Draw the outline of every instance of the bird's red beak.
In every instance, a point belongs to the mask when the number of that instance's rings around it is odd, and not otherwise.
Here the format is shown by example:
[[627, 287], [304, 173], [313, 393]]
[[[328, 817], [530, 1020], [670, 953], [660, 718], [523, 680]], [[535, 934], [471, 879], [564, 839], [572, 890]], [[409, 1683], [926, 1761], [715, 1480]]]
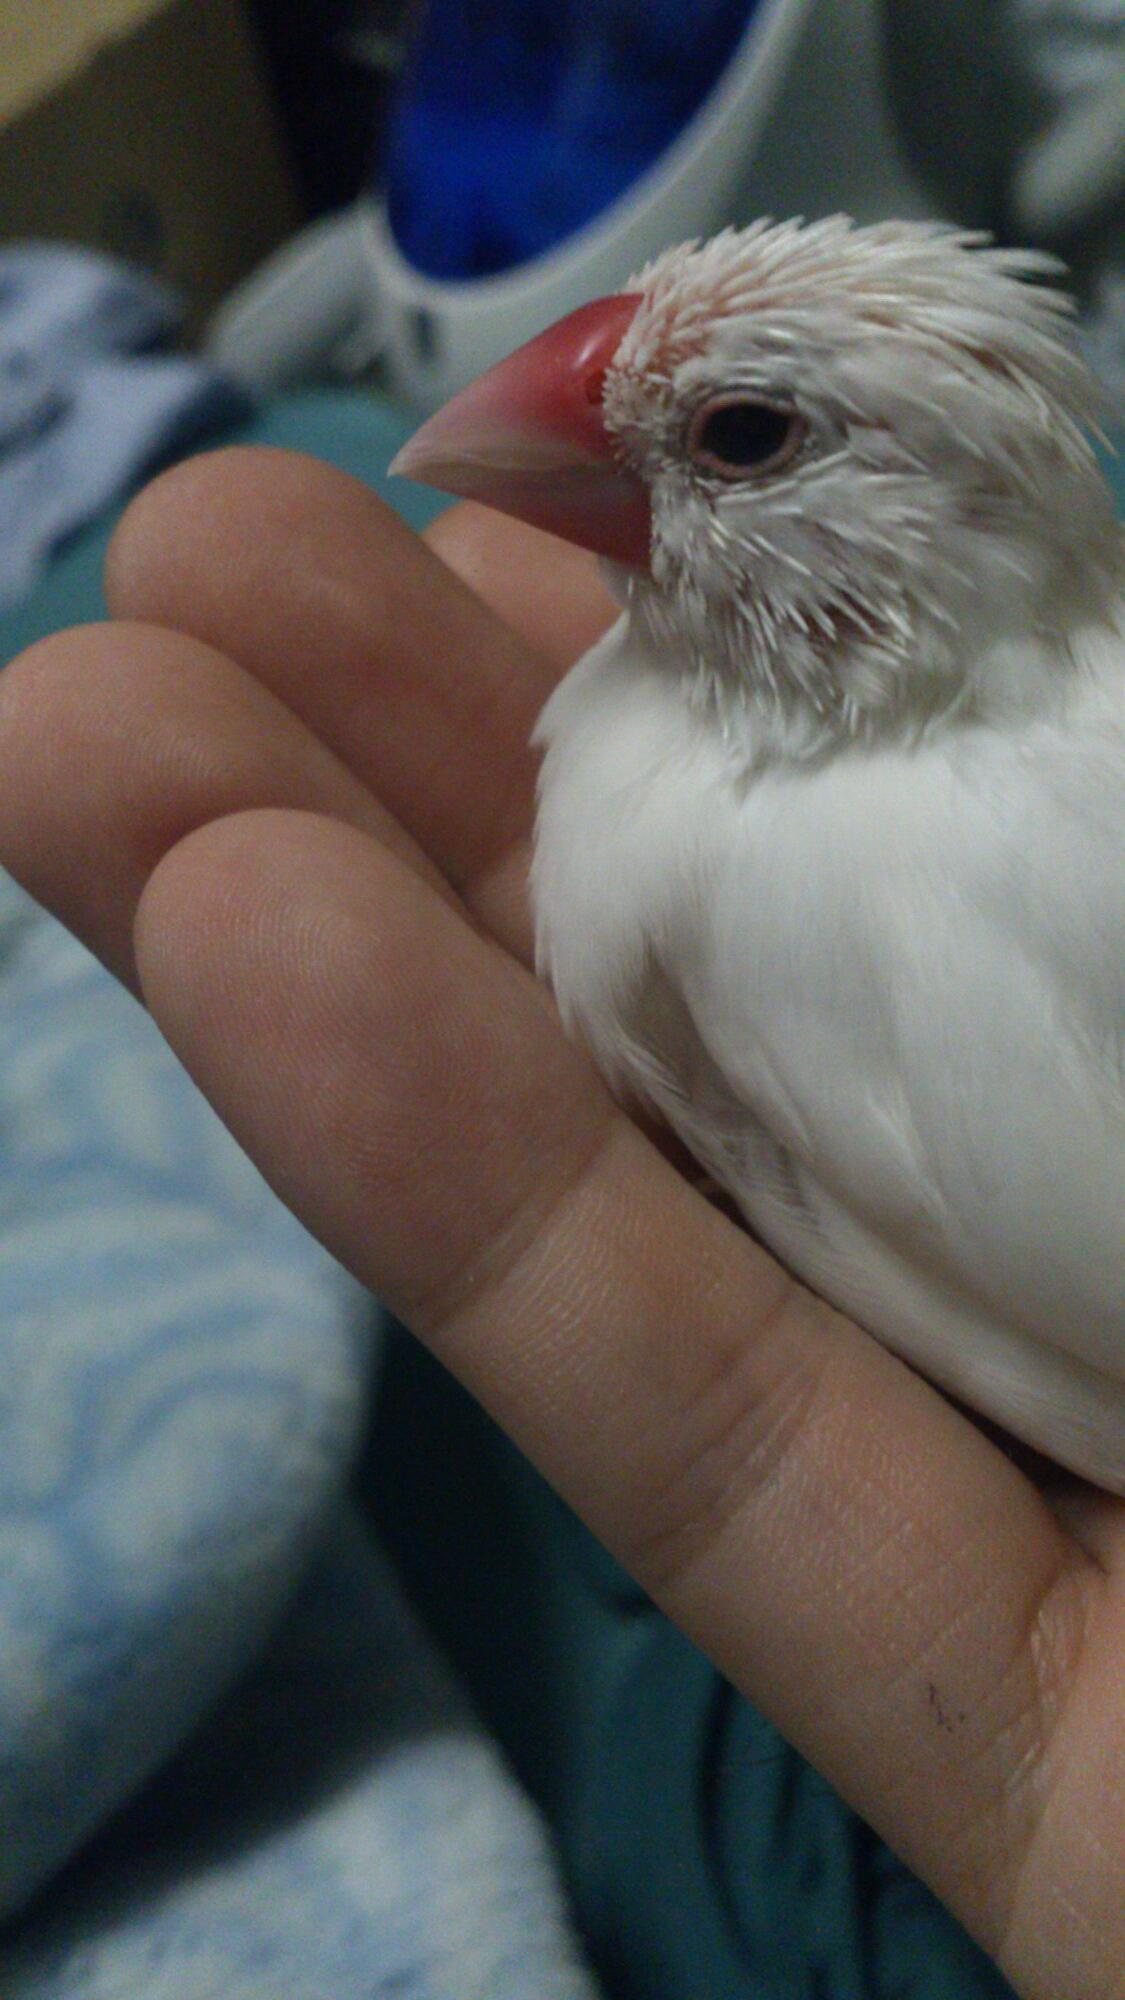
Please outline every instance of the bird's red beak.
[[623, 294], [594, 301], [563, 318], [474, 381], [423, 425], [395, 458], [390, 471], [458, 496], [475, 499], [594, 551], [635, 567], [648, 567], [652, 523], [646, 487], [622, 464], [601, 412], [605, 373], [639, 304], [639, 295]]

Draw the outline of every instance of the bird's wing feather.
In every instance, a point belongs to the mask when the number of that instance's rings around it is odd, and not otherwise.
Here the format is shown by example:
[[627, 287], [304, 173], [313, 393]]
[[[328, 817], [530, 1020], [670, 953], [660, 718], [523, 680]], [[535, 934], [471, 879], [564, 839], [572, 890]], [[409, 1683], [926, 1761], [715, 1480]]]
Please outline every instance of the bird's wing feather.
[[561, 686], [544, 716], [545, 764], [535, 879], [541, 953], [566, 1017], [580, 1025], [606, 1071], [660, 1109], [770, 1244], [806, 1279], [953, 1389], [1062, 1457], [1113, 1485], [1125, 1461], [1125, 707], [1112, 674], [1091, 677], [1076, 714], [1022, 732], [968, 731], [920, 748], [832, 758], [817, 769], [732, 778], [712, 731], [686, 725], [683, 702], [666, 676], [646, 672], [619, 630]]
[[805, 789], [758, 787], [740, 815], [697, 951], [681, 958], [682, 993], [710, 1057], [751, 1119], [767, 1128], [818, 1189], [912, 1266], [977, 1302], [986, 1313], [1085, 1357], [1112, 1360], [1125, 1374], [1125, 847], [1120, 834], [1125, 785], [1125, 733], [1101, 714], [1082, 735], [1073, 724], [1021, 746], [986, 734], [957, 758], [941, 750], [851, 768], [839, 763]]

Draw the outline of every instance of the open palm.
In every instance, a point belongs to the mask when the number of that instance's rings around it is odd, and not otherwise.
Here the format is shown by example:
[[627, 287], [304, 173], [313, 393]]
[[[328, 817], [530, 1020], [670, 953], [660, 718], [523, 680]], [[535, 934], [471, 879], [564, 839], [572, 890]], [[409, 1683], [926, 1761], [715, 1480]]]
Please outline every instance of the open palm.
[[357, 483], [297, 455], [256, 450], [215, 454], [168, 473], [132, 506], [110, 552], [111, 623], [49, 638], [0, 677], [0, 860], [142, 996], [184, 1062], [285, 1201], [464, 1380], [655, 1598], [950, 1904], [1025, 1994], [1040, 2000], [1106, 2000], [1125, 1994], [1125, 1506], [1060, 1477], [1045, 1492], [971, 1422], [866, 1335], [805, 1291], [706, 1198], [611, 1100], [530, 972], [526, 869], [536, 773], [526, 740], [549, 686], [612, 614], [591, 560], [547, 537], [467, 508], [442, 517], [427, 549]]

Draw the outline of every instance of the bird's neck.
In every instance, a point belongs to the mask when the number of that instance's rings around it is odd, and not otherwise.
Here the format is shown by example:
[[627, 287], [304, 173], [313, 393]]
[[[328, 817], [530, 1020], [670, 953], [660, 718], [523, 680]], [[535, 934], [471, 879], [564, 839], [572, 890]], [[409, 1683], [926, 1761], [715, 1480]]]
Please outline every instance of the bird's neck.
[[677, 676], [691, 710], [712, 717], [735, 758], [747, 768], [782, 762], [810, 763], [841, 747], [915, 741], [964, 727], [1005, 726], [1045, 713], [1065, 698], [1068, 683], [1104, 651], [1086, 644], [1088, 634], [1116, 630], [1125, 644], [1125, 542], [1118, 526], [1084, 550], [989, 551], [988, 559], [936, 599], [928, 592], [886, 586], [819, 623], [806, 613], [788, 617], [786, 606], [729, 598], [712, 603], [698, 593], [670, 592], [635, 574], [619, 573], [612, 581], [627, 618], [629, 647], [662, 673]]

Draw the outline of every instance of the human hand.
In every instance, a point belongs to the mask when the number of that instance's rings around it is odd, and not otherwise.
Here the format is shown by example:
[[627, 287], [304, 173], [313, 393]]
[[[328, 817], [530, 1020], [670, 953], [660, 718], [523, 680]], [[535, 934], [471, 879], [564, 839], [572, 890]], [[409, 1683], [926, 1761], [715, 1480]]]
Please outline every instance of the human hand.
[[464, 1380], [659, 1603], [934, 1887], [1033, 2000], [1109, 2000], [1125, 1994], [1125, 1505], [1060, 1478], [1045, 1496], [978, 1427], [872, 1340], [788, 1278], [611, 1100], [530, 973], [526, 868], [535, 779], [529, 731], [554, 678], [612, 614], [591, 561], [563, 544], [470, 508], [453, 510], [431, 532], [435, 556], [354, 481], [290, 454], [244, 450], [191, 461], [158, 480], [125, 516], [109, 560], [112, 623], [49, 638], [0, 675], [0, 860], [142, 996], [182, 1059], [284, 1200]]

